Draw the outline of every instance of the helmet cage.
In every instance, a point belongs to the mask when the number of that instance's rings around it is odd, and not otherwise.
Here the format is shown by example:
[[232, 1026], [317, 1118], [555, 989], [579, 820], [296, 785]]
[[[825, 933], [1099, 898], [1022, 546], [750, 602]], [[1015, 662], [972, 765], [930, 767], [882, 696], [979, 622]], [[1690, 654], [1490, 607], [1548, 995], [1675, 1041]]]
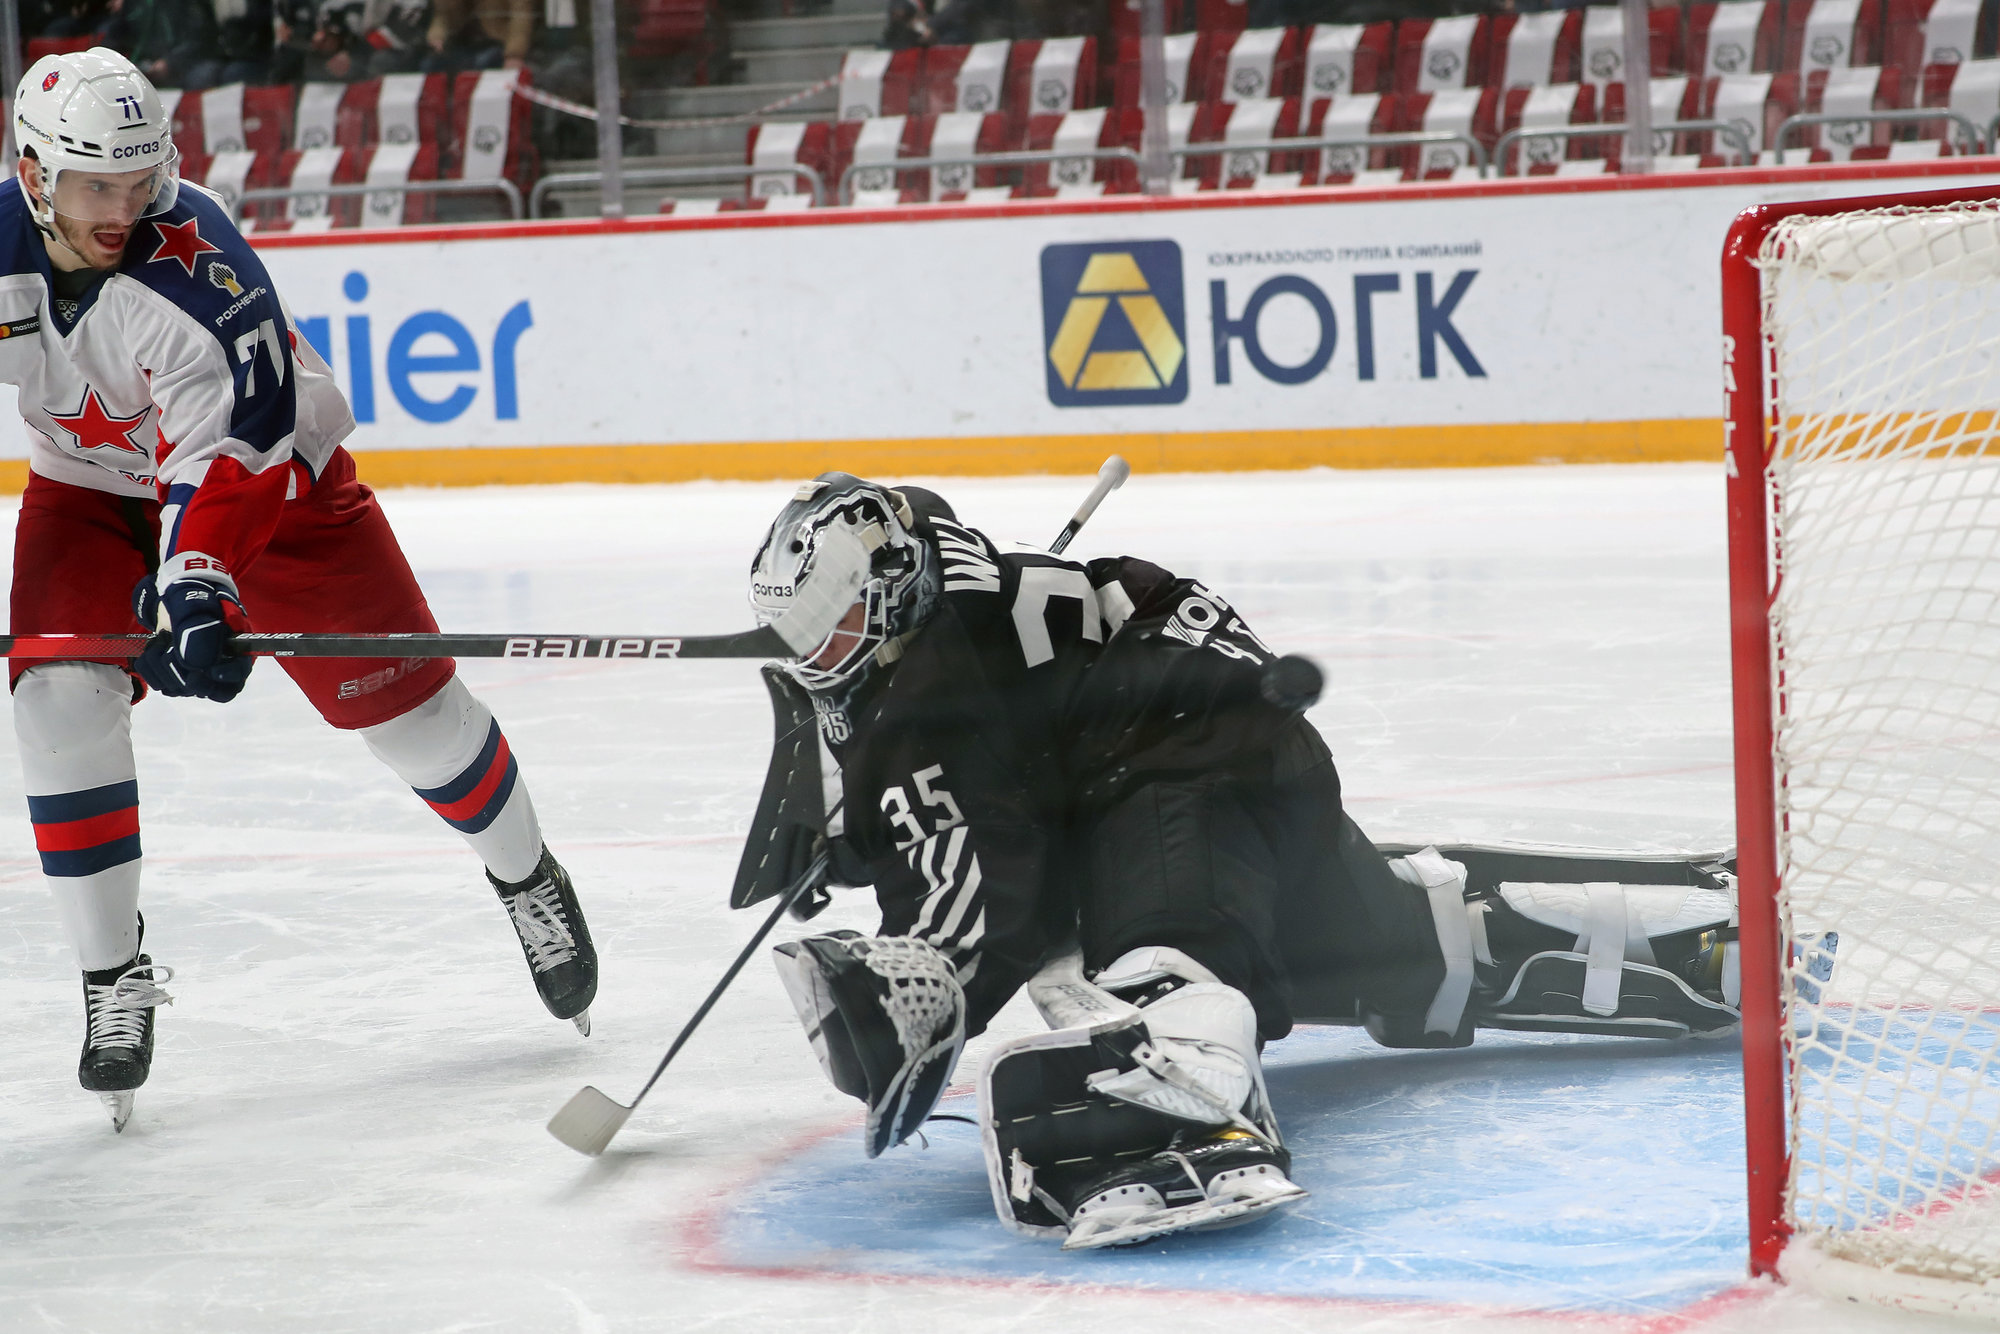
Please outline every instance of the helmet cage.
[[[869, 551], [869, 571], [854, 601], [862, 608], [861, 626], [851, 631], [832, 626], [818, 644], [781, 668], [807, 690], [822, 693], [838, 691], [855, 682], [873, 666], [887, 664], [900, 655], [900, 639], [920, 625], [935, 604], [938, 580], [929, 545], [909, 531], [910, 509], [895, 492], [839, 474], [829, 474], [801, 488], [771, 528], [753, 566], [751, 604], [761, 625], [770, 623], [786, 612], [813, 577], [823, 539], [834, 528], [846, 529]], [[852, 641], [832, 662], [817, 661], [838, 638]]]

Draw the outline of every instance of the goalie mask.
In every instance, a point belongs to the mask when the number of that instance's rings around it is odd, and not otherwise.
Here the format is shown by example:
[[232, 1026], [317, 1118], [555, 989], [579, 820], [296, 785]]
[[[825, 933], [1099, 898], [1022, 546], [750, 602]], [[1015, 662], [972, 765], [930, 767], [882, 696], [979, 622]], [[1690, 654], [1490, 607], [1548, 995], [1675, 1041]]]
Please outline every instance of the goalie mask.
[[831, 472], [801, 486], [771, 526], [752, 564], [750, 603], [760, 624], [771, 624], [798, 606], [812, 606], [815, 577], [831, 577], [837, 549], [857, 542], [866, 555], [867, 570], [852, 606], [833, 611], [824, 632], [783, 669], [809, 691], [834, 692], [848, 688], [875, 666], [885, 666], [900, 657], [903, 641], [924, 623], [936, 605], [941, 583], [934, 553], [926, 541], [911, 531], [916, 513], [903, 493], [843, 473]]
[[39, 203], [30, 195], [30, 208], [39, 229], [61, 241], [53, 216], [58, 213], [88, 225], [130, 225], [140, 218], [169, 210], [179, 197], [178, 153], [161, 99], [149, 80], [123, 54], [100, 46], [84, 52], [47, 56], [35, 62], [23, 77], [13, 102], [16, 143], [39, 163], [41, 182]]

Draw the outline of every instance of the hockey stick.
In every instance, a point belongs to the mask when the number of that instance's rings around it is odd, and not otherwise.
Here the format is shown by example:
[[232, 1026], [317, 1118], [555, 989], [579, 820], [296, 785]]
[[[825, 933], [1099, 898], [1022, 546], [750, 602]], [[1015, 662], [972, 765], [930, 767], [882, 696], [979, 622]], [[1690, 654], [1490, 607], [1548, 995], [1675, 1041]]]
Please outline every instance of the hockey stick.
[[1110, 492], [1121, 487], [1130, 475], [1130, 465], [1119, 455], [1114, 454], [1106, 459], [1098, 471], [1096, 484], [1059, 535], [1049, 546], [1050, 554], [1061, 554]]
[[823, 851], [789, 888], [681, 1031], [630, 1106], [618, 1103], [591, 1085], [580, 1090], [548, 1121], [548, 1131], [563, 1144], [587, 1156], [599, 1156], [647, 1094], [774, 927], [783, 913], [815, 886], [827, 868], [828, 858]]
[[[868, 573], [869, 555], [856, 537], [834, 528], [822, 540], [820, 563], [825, 575], [800, 594], [785, 614], [766, 626], [730, 634], [690, 636], [614, 636], [401, 633], [374, 634], [245, 632], [232, 637], [231, 646], [239, 653], [258, 656], [328, 658], [401, 658], [450, 656], [470, 658], [641, 660], [709, 658], [791, 658], [818, 646], [856, 598]], [[137, 658], [152, 638], [143, 634], [110, 635], [0, 635], [0, 656], [18, 659], [76, 659]]]

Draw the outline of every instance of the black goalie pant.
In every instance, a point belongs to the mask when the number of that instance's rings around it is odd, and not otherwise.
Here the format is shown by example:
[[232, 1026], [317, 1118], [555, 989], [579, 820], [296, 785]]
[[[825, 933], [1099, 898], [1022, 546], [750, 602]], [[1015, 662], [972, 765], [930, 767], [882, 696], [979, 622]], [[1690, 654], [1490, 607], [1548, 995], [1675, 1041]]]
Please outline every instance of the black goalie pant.
[[1151, 945], [1176, 947], [1252, 998], [1263, 1039], [1283, 1037], [1296, 1019], [1364, 1023], [1388, 1045], [1435, 1045], [1422, 1036], [1423, 1018], [1445, 972], [1426, 896], [1395, 878], [1374, 846], [1342, 810], [1339, 777], [1328, 759], [1283, 783], [1255, 783], [1226, 777], [1149, 784], [1132, 792], [1093, 822], [1079, 846], [1087, 853], [1087, 875], [1079, 890], [1079, 931], [1088, 970], [1102, 969], [1130, 949]]

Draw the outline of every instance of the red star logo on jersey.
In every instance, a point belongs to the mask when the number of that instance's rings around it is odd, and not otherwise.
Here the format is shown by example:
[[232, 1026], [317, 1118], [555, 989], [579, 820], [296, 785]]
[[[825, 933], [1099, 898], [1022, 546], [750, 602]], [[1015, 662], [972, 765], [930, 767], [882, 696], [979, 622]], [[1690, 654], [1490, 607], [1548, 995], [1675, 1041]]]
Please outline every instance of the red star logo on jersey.
[[179, 224], [155, 224], [161, 242], [147, 262], [171, 259], [181, 264], [189, 277], [193, 276], [197, 256], [206, 252], [221, 253], [221, 249], [199, 235], [197, 218], [189, 218], [186, 222]]
[[70, 415], [50, 413], [51, 419], [76, 438], [78, 447], [82, 449], [106, 448], [143, 455], [145, 449], [131, 437], [148, 415], [147, 410], [132, 418], [119, 418], [108, 413], [92, 388], [86, 388], [86, 394], [78, 413]]

